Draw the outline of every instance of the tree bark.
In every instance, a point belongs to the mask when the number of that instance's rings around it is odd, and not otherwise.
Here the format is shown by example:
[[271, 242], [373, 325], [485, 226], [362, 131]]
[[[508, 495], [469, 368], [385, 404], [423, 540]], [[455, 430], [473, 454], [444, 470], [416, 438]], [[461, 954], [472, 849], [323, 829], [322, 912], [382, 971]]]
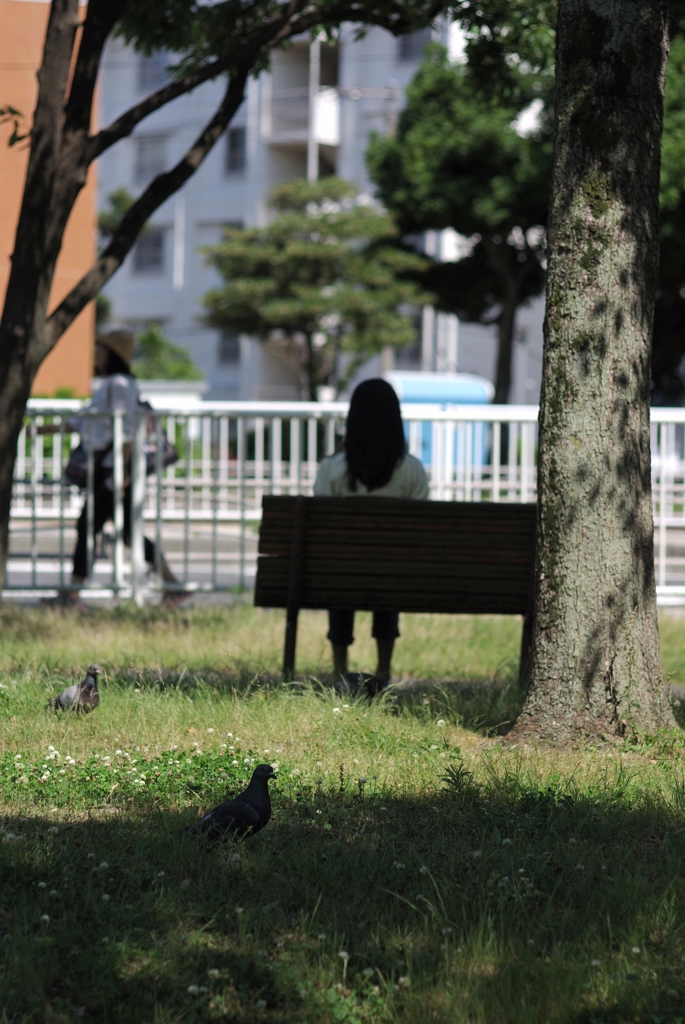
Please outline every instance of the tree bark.
[[664, 86], [668, 51], [667, 0], [558, 0], [555, 155], [548, 241], [549, 261], [540, 418], [538, 544], [532, 676], [528, 697], [512, 736], [561, 743], [583, 738], [647, 734], [675, 725], [664, 690], [659, 648], [654, 568], [649, 419], [650, 343], [658, 264], [658, 186]]

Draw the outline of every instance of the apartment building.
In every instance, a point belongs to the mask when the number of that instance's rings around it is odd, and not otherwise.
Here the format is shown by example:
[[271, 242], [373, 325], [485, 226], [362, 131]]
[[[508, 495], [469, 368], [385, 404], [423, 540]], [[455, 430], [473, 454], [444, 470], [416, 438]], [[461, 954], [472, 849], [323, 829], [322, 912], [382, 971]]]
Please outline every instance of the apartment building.
[[[105, 291], [112, 304], [112, 325], [139, 330], [157, 321], [172, 340], [186, 347], [210, 384], [207, 398], [284, 399], [301, 397], [296, 373], [258, 341], [205, 327], [202, 322], [201, 295], [220, 282], [215, 271], [206, 266], [202, 248], [219, 242], [225, 225], [259, 226], [268, 222], [268, 191], [277, 183], [297, 177], [315, 178], [332, 172], [356, 183], [360, 191], [372, 193], [364, 158], [370, 132], [391, 132], [403, 103], [404, 89], [417, 70], [426, 43], [433, 37], [448, 45], [452, 37], [446, 24], [398, 39], [375, 27], [356, 40], [354, 26], [344, 26], [336, 46], [303, 38], [273, 56], [271, 69], [249, 82], [245, 101], [224, 136], [186, 186], [154, 214], [147, 229]], [[102, 158], [99, 165], [99, 202], [104, 207], [110, 194], [123, 187], [135, 195], [158, 173], [174, 165], [219, 104], [223, 82], [209, 83], [154, 114]], [[366, 375], [394, 368], [475, 372], [494, 378], [495, 342], [493, 329], [458, 323], [456, 319], [428, 310], [417, 326], [417, 343], [408, 350], [372, 361], [364, 370]], [[107, 45], [101, 78], [101, 122], [105, 124], [166, 79], [167, 54], [139, 55], [117, 39]], [[514, 400], [535, 400], [538, 384], [520, 358], [516, 360]], [[428, 249], [448, 257], [452, 240], [445, 233], [427, 238]]]

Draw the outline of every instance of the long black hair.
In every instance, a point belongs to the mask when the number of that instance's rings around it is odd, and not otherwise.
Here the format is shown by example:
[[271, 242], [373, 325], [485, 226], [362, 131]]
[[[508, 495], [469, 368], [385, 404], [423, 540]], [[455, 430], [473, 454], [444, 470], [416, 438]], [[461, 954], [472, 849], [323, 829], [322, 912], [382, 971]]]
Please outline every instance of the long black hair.
[[396, 467], [406, 453], [406, 447], [399, 401], [393, 388], [384, 379], [374, 378], [360, 383], [353, 393], [347, 417], [345, 445], [348, 485], [352, 491], [356, 491], [358, 480], [370, 491], [383, 487], [390, 479]]

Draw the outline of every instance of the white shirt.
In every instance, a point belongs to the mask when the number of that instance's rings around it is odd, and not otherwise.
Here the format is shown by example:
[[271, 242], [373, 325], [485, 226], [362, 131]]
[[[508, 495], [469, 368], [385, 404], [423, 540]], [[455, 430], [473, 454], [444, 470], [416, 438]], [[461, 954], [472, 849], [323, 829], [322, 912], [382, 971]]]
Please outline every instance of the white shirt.
[[347, 463], [344, 450], [322, 460], [315, 480], [314, 496], [361, 496], [410, 498], [415, 499], [426, 499], [428, 495], [428, 483], [425, 471], [421, 462], [410, 454], [405, 454], [396, 467], [389, 481], [382, 487], [369, 491], [361, 481], [357, 481], [357, 491], [350, 490], [347, 478]]
[[[84, 409], [111, 413], [118, 410], [123, 410], [123, 444], [131, 443], [134, 435], [135, 415], [139, 405], [139, 388], [135, 379], [125, 374], [114, 374], [104, 379]], [[85, 450], [101, 451], [111, 446], [113, 441], [113, 423], [110, 416], [90, 419], [83, 417], [71, 417], [68, 424], [71, 428], [81, 434], [81, 442]], [[102, 459], [102, 465], [111, 467], [113, 463], [111, 451]]]

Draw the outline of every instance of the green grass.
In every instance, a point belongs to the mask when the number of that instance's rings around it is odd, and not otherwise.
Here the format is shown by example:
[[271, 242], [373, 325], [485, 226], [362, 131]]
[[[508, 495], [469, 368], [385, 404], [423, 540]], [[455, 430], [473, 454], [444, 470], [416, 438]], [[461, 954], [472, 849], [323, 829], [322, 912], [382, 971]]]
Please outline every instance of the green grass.
[[[284, 615], [239, 607], [170, 614], [129, 609], [78, 616], [8, 608], [0, 610], [0, 956], [0, 1021], [267, 1022], [289, 1024], [544, 1022], [685, 1022], [685, 775], [681, 735], [662, 736], [640, 746], [560, 751], [509, 748], [496, 733], [515, 716], [521, 697], [514, 684], [520, 625], [515, 621], [493, 618], [404, 617], [395, 668], [412, 686], [371, 704], [337, 699], [314, 677], [283, 686], [278, 680]], [[271, 823], [250, 841], [206, 847], [181, 835], [198, 814], [237, 789], [262, 759], [278, 765]], [[94, 658], [103, 666], [102, 705], [88, 717], [45, 713], [47, 698], [77, 678]], [[322, 677], [328, 666], [323, 616], [302, 615], [297, 659], [306, 672]], [[685, 660], [677, 619], [662, 623], [664, 665], [677, 681]], [[361, 616], [356, 667], [372, 667], [367, 621]]]

